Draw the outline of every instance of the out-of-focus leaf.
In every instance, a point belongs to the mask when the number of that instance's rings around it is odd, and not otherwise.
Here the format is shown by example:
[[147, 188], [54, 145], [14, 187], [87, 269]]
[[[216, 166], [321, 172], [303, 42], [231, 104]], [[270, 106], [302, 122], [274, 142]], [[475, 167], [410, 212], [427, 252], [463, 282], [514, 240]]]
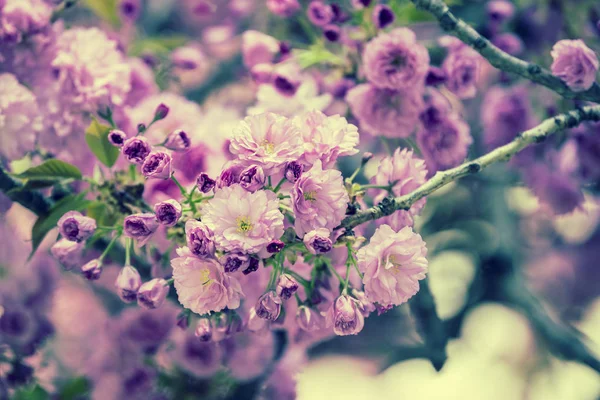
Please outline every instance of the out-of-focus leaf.
[[108, 139], [108, 136], [111, 126], [100, 124], [96, 118], [92, 118], [92, 121], [86, 130], [85, 135], [85, 139], [88, 146], [101, 163], [111, 168], [115, 163], [119, 155], [119, 149], [111, 144]]
[[153, 37], [145, 38], [134, 41], [130, 47], [129, 52], [130, 56], [138, 56], [145, 53], [158, 54], [165, 54], [170, 52], [176, 48], [185, 44], [188, 40], [187, 36], [179, 35], [173, 35], [175, 36], [157, 37]]
[[294, 50], [293, 54], [302, 69], [305, 69], [315, 65], [324, 64], [331, 65], [344, 66], [346, 63], [344, 59], [337, 55], [331, 52], [321, 45], [312, 45], [308, 50]]
[[46, 400], [50, 398], [48, 393], [39, 385], [34, 386], [29, 388], [23, 388], [19, 390], [14, 393], [13, 400]]
[[101, 226], [112, 226], [116, 221], [116, 216], [111, 213], [108, 205], [101, 201], [94, 201], [88, 204], [87, 211], [87, 216], [88, 216], [96, 220], [97, 224]]
[[108, 22], [114, 26], [118, 26], [120, 22], [118, 14], [118, 8], [117, 6], [118, 0], [84, 0], [84, 4], [96, 14], [100, 18]]
[[80, 170], [72, 164], [56, 159], [50, 159], [39, 165], [28, 169], [16, 175], [18, 178], [43, 181], [47, 180], [74, 179], [78, 180], [82, 178], [82, 174]]
[[90, 390], [90, 385], [88, 380], [84, 377], [76, 377], [65, 384], [61, 389], [59, 398], [62, 400], [74, 400], [79, 399], [85, 396]]
[[66, 212], [74, 210], [79, 211], [84, 209], [89, 205], [89, 201], [84, 198], [85, 194], [81, 193], [76, 195], [70, 195], [55, 203], [47, 215], [41, 216], [37, 219], [32, 229], [32, 251], [29, 258], [33, 256], [39, 246], [48, 232], [55, 227], [58, 221]]

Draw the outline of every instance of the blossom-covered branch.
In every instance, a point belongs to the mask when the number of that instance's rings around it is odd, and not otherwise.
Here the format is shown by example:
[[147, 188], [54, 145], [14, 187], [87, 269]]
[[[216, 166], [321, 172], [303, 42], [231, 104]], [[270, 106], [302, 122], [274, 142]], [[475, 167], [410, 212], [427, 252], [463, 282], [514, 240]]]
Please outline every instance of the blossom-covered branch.
[[434, 15], [438, 20], [442, 29], [458, 38], [462, 41], [475, 49], [495, 67], [503, 71], [514, 73], [546, 87], [567, 98], [597, 102], [600, 102], [600, 86], [596, 82], [588, 89], [584, 91], [574, 91], [567, 86], [564, 81], [547, 70], [536, 64], [522, 60], [503, 51], [480, 34], [468, 24], [453, 14], [442, 0], [411, 0], [416, 7], [427, 11]]
[[438, 173], [414, 191], [406, 195], [394, 198], [388, 197], [375, 206], [347, 217], [343, 220], [339, 228], [344, 228], [348, 231], [357, 226], [368, 221], [377, 219], [390, 215], [398, 210], [408, 210], [414, 203], [449, 183], [467, 175], [476, 173], [496, 162], [509, 160], [513, 156], [531, 144], [543, 142], [549, 136], [565, 128], [572, 128], [585, 121], [600, 121], [600, 106], [586, 106], [545, 120], [535, 127], [524, 132], [506, 145], [499, 147], [480, 157], [448, 170]]

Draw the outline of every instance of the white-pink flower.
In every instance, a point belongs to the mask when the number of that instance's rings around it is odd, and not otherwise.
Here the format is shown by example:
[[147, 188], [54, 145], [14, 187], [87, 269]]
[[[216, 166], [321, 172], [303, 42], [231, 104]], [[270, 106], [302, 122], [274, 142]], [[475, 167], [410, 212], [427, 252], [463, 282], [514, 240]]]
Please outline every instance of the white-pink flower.
[[177, 250], [179, 256], [171, 260], [173, 272], [174, 285], [178, 295], [179, 302], [185, 307], [198, 314], [203, 314], [220, 311], [226, 307], [230, 309], [237, 309], [240, 304], [240, 299], [243, 295], [240, 285], [236, 278], [225, 273], [222, 266], [213, 259], [200, 259], [192, 255], [188, 248], [181, 248]]
[[587, 90], [593, 85], [596, 80], [596, 75], [600, 65], [596, 53], [588, 47], [581, 39], [576, 40], [559, 40], [553, 47], [551, 53], [553, 60], [551, 67], [552, 74], [563, 80], [571, 90], [578, 92]]
[[[385, 186], [393, 183], [392, 192], [395, 197], [405, 195], [410, 193], [426, 182], [427, 171], [425, 163], [422, 159], [415, 157], [412, 150], [402, 149], [398, 148], [391, 157], [386, 157], [381, 161], [376, 175], [371, 178], [370, 183], [376, 185], [380, 185]], [[406, 226], [412, 226], [413, 222], [413, 217], [419, 213], [425, 204], [426, 200], [422, 199], [413, 204], [409, 210], [400, 210], [391, 215], [382, 219], [378, 220], [379, 223], [390, 224], [392, 228], [398, 230]], [[389, 193], [385, 190], [379, 189], [371, 189], [369, 192], [374, 199], [375, 203], [379, 202]]]
[[261, 190], [253, 193], [247, 191], [237, 184], [216, 191], [215, 196], [202, 207], [202, 220], [214, 233], [214, 239], [218, 249], [229, 252], [258, 253], [266, 250], [266, 246], [272, 241], [281, 237], [284, 231], [283, 216], [279, 209], [279, 201], [275, 193]]
[[231, 139], [230, 150], [246, 166], [253, 164], [261, 166], [268, 176], [282, 169], [286, 162], [295, 161], [303, 154], [303, 142], [299, 131], [292, 121], [285, 117], [268, 112], [246, 117], [234, 130], [234, 135]]
[[334, 166], [338, 157], [343, 156], [349, 156], [358, 153], [357, 146], [359, 142], [359, 136], [358, 129], [355, 125], [349, 124], [345, 118], [338, 115], [328, 116], [320, 111], [317, 110], [308, 112], [294, 118], [293, 121], [301, 132], [304, 143], [304, 153], [300, 161], [308, 166], [312, 166], [317, 160], [321, 160], [323, 168], [330, 168]]
[[396, 233], [389, 225], [381, 225], [374, 233], [369, 244], [360, 249], [357, 254], [359, 270], [364, 274], [363, 281], [366, 295], [369, 301], [378, 303], [383, 306], [401, 305], [419, 291], [419, 281], [425, 278], [428, 266], [426, 257], [427, 251], [426, 246], [420, 235], [416, 233], [409, 227], [405, 227]]
[[291, 197], [295, 218], [295, 230], [300, 237], [304, 236], [307, 232], [321, 228], [332, 230], [340, 224], [345, 215], [349, 197], [344, 185], [341, 172], [337, 170], [323, 170], [321, 161], [317, 160], [311, 169], [303, 173], [301, 177], [297, 180], [291, 192]]

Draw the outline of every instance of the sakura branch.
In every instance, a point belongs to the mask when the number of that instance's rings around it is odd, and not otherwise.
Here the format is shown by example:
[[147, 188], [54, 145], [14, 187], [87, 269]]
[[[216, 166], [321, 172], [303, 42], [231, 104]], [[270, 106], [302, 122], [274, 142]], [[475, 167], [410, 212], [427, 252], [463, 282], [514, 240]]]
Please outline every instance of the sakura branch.
[[522, 133], [512, 141], [480, 157], [462, 164], [454, 168], [439, 172], [432, 178], [411, 193], [396, 198], [388, 197], [375, 206], [345, 218], [338, 228], [344, 228], [347, 232], [357, 226], [369, 221], [388, 216], [398, 210], [408, 210], [416, 202], [451, 182], [468, 175], [476, 173], [497, 162], [507, 161], [525, 148], [532, 144], [543, 142], [547, 137], [565, 128], [573, 128], [585, 121], [600, 121], [600, 106], [586, 106], [547, 119], [535, 127]]
[[539, 65], [522, 60], [507, 53], [495, 46], [464, 21], [454, 15], [442, 0], [411, 0], [417, 8], [427, 11], [437, 18], [441, 28], [475, 49], [495, 67], [502, 71], [514, 73], [550, 89], [566, 98], [596, 102], [600, 102], [600, 87], [596, 82], [587, 90], [578, 92], [570, 89], [561, 79]]

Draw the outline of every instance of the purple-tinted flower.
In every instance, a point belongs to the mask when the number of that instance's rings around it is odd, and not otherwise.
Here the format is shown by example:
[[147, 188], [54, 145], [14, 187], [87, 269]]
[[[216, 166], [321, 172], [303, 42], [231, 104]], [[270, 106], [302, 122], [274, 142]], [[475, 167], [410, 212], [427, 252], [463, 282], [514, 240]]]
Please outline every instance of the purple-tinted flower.
[[293, 97], [296, 93], [299, 87], [301, 82], [292, 78], [291, 76], [282, 74], [278, 72], [275, 72], [272, 74], [273, 86], [277, 91], [280, 94], [287, 97]]
[[482, 58], [476, 51], [469, 47], [461, 44], [462, 45], [449, 47], [449, 51], [442, 65], [442, 67], [446, 75], [446, 79], [445, 84], [448, 89], [462, 99], [475, 97], [476, 91], [476, 86]]
[[267, 245], [267, 252], [272, 254], [277, 253], [278, 253], [285, 247], [285, 243], [280, 240], [275, 240], [273, 241]]
[[516, 55], [520, 54], [523, 50], [523, 44], [520, 38], [514, 34], [509, 32], [508, 32], [493, 36], [492, 43], [500, 49], [512, 55]]
[[308, 232], [321, 228], [332, 230], [337, 227], [344, 217], [349, 197], [343, 182], [341, 172], [337, 170], [324, 170], [319, 159], [311, 169], [304, 173], [296, 182], [291, 192], [291, 198], [295, 219], [295, 231], [301, 238]]
[[190, 139], [187, 133], [183, 130], [177, 129], [167, 136], [166, 142], [164, 143], [164, 147], [171, 150], [180, 152], [181, 151], [185, 151], [189, 149], [191, 145]]
[[261, 318], [271, 321], [276, 321], [280, 314], [281, 310], [282, 300], [276, 292], [271, 290], [261, 296], [258, 300], [255, 307], [256, 315]]
[[169, 113], [170, 110], [168, 106], [163, 103], [160, 103], [155, 110], [154, 117], [153, 121], [159, 121], [165, 119]]
[[375, 232], [369, 243], [357, 252], [358, 267], [364, 275], [363, 280], [365, 287], [365, 293], [369, 301], [378, 303], [384, 306], [393, 305], [399, 305], [405, 302], [420, 290], [418, 281], [424, 279], [427, 271], [428, 262], [426, 258], [427, 250], [421, 236], [413, 232], [412, 228], [406, 227], [397, 232], [388, 225], [381, 225]]
[[427, 73], [425, 80], [425, 86], [437, 86], [442, 84], [446, 82], [447, 77], [446, 72], [441, 68], [434, 66], [430, 66]]
[[250, 70], [250, 74], [254, 82], [258, 84], [264, 84], [271, 83], [272, 79], [273, 69], [274, 71], [273, 65], [269, 64], [263, 64], [258, 64], [254, 66]]
[[170, 289], [170, 286], [167, 281], [161, 278], [156, 278], [142, 284], [139, 288], [137, 295], [138, 304], [142, 307], [148, 309], [155, 309], [161, 307], [164, 303]]
[[299, 286], [298, 282], [288, 274], [281, 274], [278, 279], [276, 287], [276, 294], [283, 300], [287, 300], [298, 290]]
[[279, 43], [275, 38], [255, 30], [246, 30], [242, 36], [242, 52], [244, 64], [248, 69], [261, 64], [269, 64], [273, 62], [276, 54], [278, 53], [280, 48]]
[[587, 182], [592, 183], [600, 182], [600, 141], [599, 126], [595, 124], [592, 128], [585, 132], [580, 132], [573, 136], [576, 144], [576, 150], [578, 166], [578, 171], [580, 178]]
[[138, 19], [141, 13], [141, 0], [120, 0], [118, 5], [119, 13], [124, 20], [129, 21], [134, 21]]
[[394, 91], [386, 89], [379, 89], [370, 84], [361, 84], [350, 90], [346, 97], [353, 114], [360, 121], [360, 127], [363, 131], [375, 136], [380, 135], [395, 138], [406, 138], [414, 131], [418, 121], [419, 115], [423, 108], [422, 87], [414, 87], [405, 91]]
[[364, 317], [361, 308], [361, 304], [355, 299], [347, 295], [340, 295], [332, 304], [326, 314], [326, 326], [333, 326], [334, 333], [341, 336], [348, 335], [354, 335], [360, 332], [364, 326]]
[[241, 164], [233, 163], [227, 163], [220, 175], [216, 181], [216, 187], [221, 188], [228, 187], [232, 185], [240, 182], [240, 175], [244, 168]]
[[183, 306], [200, 315], [223, 310], [224, 308], [235, 309], [239, 307], [240, 300], [243, 295], [240, 284], [236, 278], [230, 274], [225, 274], [222, 266], [216, 261], [212, 259], [203, 259], [192, 257], [190, 253], [178, 248], [177, 252], [179, 256], [171, 260], [175, 288], [177, 292], [179, 301]]
[[247, 168], [241, 172], [240, 177], [240, 185], [245, 189], [250, 192], [254, 192], [258, 190], [263, 188], [265, 184], [265, 175], [263, 170], [260, 166], [252, 165]]
[[212, 231], [202, 222], [195, 220], [188, 220], [185, 224], [186, 241], [191, 253], [202, 258], [208, 258], [213, 256], [215, 252], [214, 236]]
[[209, 318], [200, 318], [197, 323], [195, 329], [194, 334], [199, 340], [203, 342], [207, 342], [211, 341], [212, 337], [212, 327]]
[[198, 176], [197, 181], [197, 186], [199, 190], [203, 193], [208, 193], [214, 189], [216, 182], [216, 181], [212, 179], [206, 173], [202, 173]]
[[370, 5], [372, 2], [372, 0], [351, 0], [351, 3], [353, 7], [357, 10], [360, 10], [370, 6]]
[[225, 273], [231, 273], [236, 271], [240, 269], [240, 268], [245, 269], [249, 266], [251, 257], [249, 255], [240, 253], [228, 253], [220, 257], [219, 261], [223, 266]]
[[429, 87], [424, 96], [425, 107], [419, 116], [420, 121], [424, 128], [428, 129], [432, 129], [443, 122], [452, 110], [450, 102], [446, 97], [437, 90]]
[[172, 165], [171, 167], [172, 160], [170, 155], [164, 152], [156, 151], [149, 154], [144, 161], [141, 168], [142, 173], [146, 178], [165, 179], [169, 179], [171, 175], [172, 169]]
[[184, 71], [191, 71], [199, 69], [202, 67], [206, 66], [209, 61], [207, 57], [199, 47], [192, 45], [188, 45], [186, 46], [178, 47], [171, 53], [170, 58], [174, 67]]
[[341, 34], [341, 30], [339, 26], [331, 24], [330, 24], [323, 27], [323, 34], [326, 39], [331, 42], [337, 42], [340, 38]]
[[188, 313], [185, 311], [183, 311], [179, 313], [177, 317], [176, 324], [181, 330], [185, 331], [188, 329], [189, 325], [189, 321], [190, 319]]
[[81, 272], [84, 277], [89, 280], [95, 280], [99, 279], [102, 271], [102, 261], [99, 259], [93, 259], [81, 267]]
[[155, 214], [149, 213], [140, 213], [127, 216], [124, 220], [124, 228], [123, 232], [125, 236], [130, 237], [138, 241], [138, 246], [143, 246], [152, 236], [158, 228], [159, 224]]
[[251, 332], [259, 332], [264, 331], [268, 329], [270, 325], [270, 321], [259, 317], [256, 313], [255, 307], [252, 307], [248, 314], [247, 325], [247, 329]]
[[407, 28], [398, 28], [388, 33], [382, 33], [367, 43], [363, 56], [363, 66], [365, 74], [370, 83], [379, 88], [396, 90], [412, 88], [422, 85], [429, 66], [429, 54], [425, 47], [417, 43], [415, 33]]
[[216, 191], [214, 198], [202, 204], [202, 220], [213, 231], [217, 247], [221, 250], [230, 252], [257, 253], [263, 251], [270, 242], [281, 237], [284, 229], [283, 224], [284, 216], [279, 210], [279, 201], [276, 194], [270, 191], [259, 191], [252, 193], [245, 190], [239, 185], [233, 185]]
[[182, 208], [179, 202], [173, 199], [169, 199], [155, 204], [154, 207], [154, 211], [157, 219], [159, 223], [168, 227], [174, 226], [178, 221], [182, 214]]
[[540, 164], [536, 164], [528, 167], [525, 171], [524, 179], [527, 184], [532, 190], [544, 208], [553, 214], [557, 215], [561, 215], [569, 213], [582, 205], [584, 201], [583, 193], [577, 181], [572, 177], [558, 171], [553, 171], [550, 166]]
[[116, 147], [121, 147], [125, 144], [124, 143], [127, 138], [126, 134], [122, 131], [117, 129], [114, 129], [110, 131], [108, 135], [108, 139], [111, 144]]
[[65, 239], [76, 242], [81, 242], [86, 240], [93, 235], [96, 229], [96, 221], [92, 218], [86, 217], [77, 211], [69, 211], [60, 218], [57, 224], [60, 233]]
[[487, 3], [487, 12], [488, 16], [493, 23], [498, 24], [502, 23], [506, 21], [512, 17], [514, 13], [514, 6], [511, 2], [504, 0], [494, 0]]
[[245, 275], [247, 275], [258, 270], [261, 264], [261, 263], [260, 259], [252, 255], [249, 259], [248, 266], [241, 272]]
[[0, 26], [0, 39], [4, 45], [16, 44], [41, 32], [50, 24], [52, 13], [52, 6], [43, 0], [2, 0], [0, 3], [0, 11], [1, 15]]
[[133, 137], [126, 140], [125, 141], [121, 149], [122, 153], [126, 158], [129, 162], [137, 164], [142, 164], [147, 157], [151, 152], [151, 146], [145, 138], [141, 137]]
[[54, 258], [63, 265], [65, 269], [70, 270], [80, 264], [81, 255], [83, 248], [83, 244], [80, 242], [76, 242], [68, 240], [64, 238], [56, 242], [51, 248], [51, 252]]
[[423, 127], [417, 133], [417, 142], [427, 164], [427, 169], [430, 175], [433, 175], [436, 171], [445, 170], [456, 166], [463, 162], [467, 155], [468, 149], [473, 140], [470, 134], [470, 130], [469, 125], [456, 114], [452, 114], [444, 119], [441, 123], [435, 125], [428, 129]]
[[292, 183], [294, 183], [299, 179], [302, 174], [304, 170], [304, 166], [300, 163], [296, 161], [286, 163], [284, 171], [284, 175], [287, 180]]
[[325, 228], [319, 228], [309, 232], [304, 236], [303, 241], [307, 249], [313, 254], [322, 254], [331, 251], [333, 244], [330, 238], [330, 231]]
[[389, 6], [383, 4], [379, 4], [374, 7], [372, 15], [373, 23], [378, 29], [383, 29], [388, 26], [392, 24], [395, 20], [395, 15], [393, 11]]
[[[394, 183], [392, 190], [392, 194], [397, 197], [405, 195], [410, 193], [426, 182], [427, 170], [423, 160], [414, 156], [412, 150], [398, 148], [392, 156], [384, 158], [380, 163], [377, 173], [370, 181], [371, 184], [378, 185], [388, 185]], [[419, 214], [426, 201], [425, 199], [421, 199], [413, 204], [409, 210], [399, 210], [395, 212], [390, 216], [378, 220], [378, 223], [383, 223], [391, 225], [394, 229], [398, 230], [405, 226], [412, 226], [414, 216]], [[380, 189], [370, 189], [369, 192], [373, 197], [375, 203], [378, 203], [388, 196], [388, 192]]]
[[126, 302], [131, 302], [136, 300], [138, 291], [142, 283], [141, 277], [137, 269], [130, 265], [125, 265], [120, 271], [115, 282], [115, 286], [118, 294], [121, 299]]
[[267, 0], [266, 3], [268, 9], [274, 14], [284, 17], [290, 17], [295, 13], [300, 10], [301, 7], [297, 0]]
[[299, 307], [296, 313], [295, 321], [300, 328], [305, 331], [308, 332], [316, 331], [322, 329], [324, 325], [324, 321], [322, 316], [316, 311], [304, 305]]
[[326, 4], [321, 1], [316, 0], [310, 2], [307, 9], [307, 14], [308, 18], [314, 25], [322, 27], [330, 23], [334, 19], [334, 14], [333, 10], [330, 5]]
[[587, 90], [593, 85], [596, 80], [596, 75], [600, 64], [597, 56], [594, 51], [587, 47], [583, 41], [579, 39], [577, 40], [559, 40], [553, 47], [551, 53], [553, 60], [551, 67], [552, 74], [562, 79], [570, 89], [577, 92]]

